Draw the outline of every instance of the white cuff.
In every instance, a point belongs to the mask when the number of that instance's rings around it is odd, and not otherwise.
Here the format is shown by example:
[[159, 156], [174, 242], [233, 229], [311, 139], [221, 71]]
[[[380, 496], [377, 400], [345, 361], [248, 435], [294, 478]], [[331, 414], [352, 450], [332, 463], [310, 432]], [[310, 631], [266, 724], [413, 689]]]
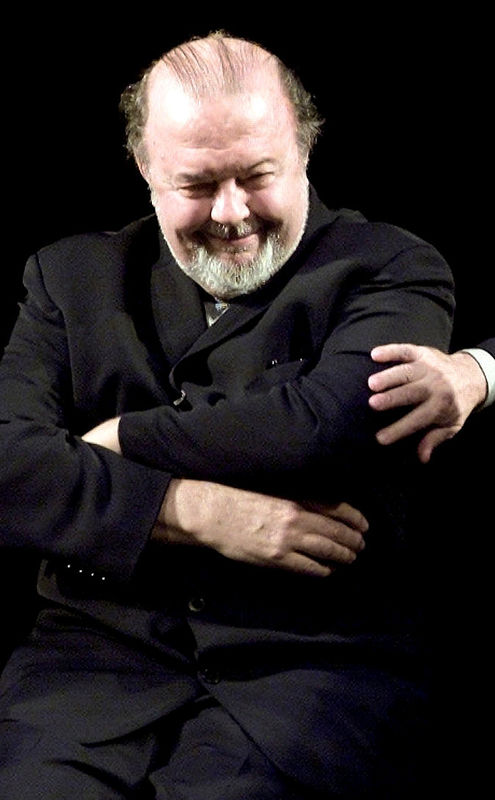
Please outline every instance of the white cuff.
[[460, 352], [465, 352], [471, 355], [476, 360], [484, 374], [487, 385], [487, 395], [483, 404], [478, 408], [480, 409], [485, 408], [495, 401], [495, 358], [489, 353], [487, 351], [480, 348], [465, 348]]

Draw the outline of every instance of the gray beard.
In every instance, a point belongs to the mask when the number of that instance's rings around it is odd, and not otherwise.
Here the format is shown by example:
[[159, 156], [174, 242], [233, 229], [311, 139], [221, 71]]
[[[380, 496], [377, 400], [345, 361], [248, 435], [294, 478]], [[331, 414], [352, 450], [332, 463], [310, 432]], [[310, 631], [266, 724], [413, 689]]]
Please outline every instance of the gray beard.
[[[306, 226], [309, 205], [307, 195], [307, 184], [305, 184], [306, 202], [304, 220], [298, 235], [291, 246], [283, 245], [276, 230], [268, 231], [265, 240], [256, 256], [249, 263], [237, 264], [227, 264], [217, 257], [209, 254], [207, 248], [199, 242], [191, 246], [190, 255], [187, 261], [180, 259], [168, 240], [162, 228], [162, 233], [177, 263], [184, 273], [215, 298], [227, 300], [256, 291], [267, 283], [289, 259], [298, 246]], [[226, 236], [229, 228], [235, 228], [238, 234], [242, 232], [245, 236], [251, 231], [248, 221], [235, 226], [212, 224], [216, 234], [223, 228]], [[155, 199], [154, 192], [150, 186], [152, 202], [160, 225], [160, 217]]]
[[282, 246], [276, 233], [272, 232], [268, 234], [259, 252], [251, 262], [242, 264], [227, 264], [217, 257], [210, 255], [204, 245], [197, 245], [191, 253], [191, 259], [186, 263], [178, 261], [179, 265], [184, 273], [215, 297], [226, 300], [253, 292], [267, 283], [278, 271], [290, 256]]

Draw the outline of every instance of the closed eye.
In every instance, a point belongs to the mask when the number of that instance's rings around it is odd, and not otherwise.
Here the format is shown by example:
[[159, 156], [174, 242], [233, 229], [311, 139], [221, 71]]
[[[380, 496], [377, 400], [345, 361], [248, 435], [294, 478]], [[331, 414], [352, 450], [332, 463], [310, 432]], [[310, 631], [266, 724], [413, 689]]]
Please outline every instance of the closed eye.
[[[178, 186], [178, 189], [183, 196], [190, 198], [195, 198], [212, 197], [216, 193], [219, 184], [215, 181], [198, 181], [191, 183], [185, 183]], [[276, 175], [271, 171], [260, 171], [236, 179], [236, 184], [245, 189], [254, 191], [268, 187]]]
[[255, 173], [246, 177], [239, 181], [242, 186], [249, 189], [262, 189], [268, 186], [272, 181], [274, 177], [274, 172], [263, 172]]
[[216, 184], [212, 182], [204, 182], [202, 183], [198, 183], [181, 186], [180, 185], [179, 190], [185, 197], [197, 198], [213, 196], [217, 188]]

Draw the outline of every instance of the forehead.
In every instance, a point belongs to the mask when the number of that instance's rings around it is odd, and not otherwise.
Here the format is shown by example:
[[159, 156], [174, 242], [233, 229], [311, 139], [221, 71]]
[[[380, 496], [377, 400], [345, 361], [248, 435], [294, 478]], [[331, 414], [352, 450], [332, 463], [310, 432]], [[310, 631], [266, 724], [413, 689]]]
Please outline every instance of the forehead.
[[174, 154], [176, 158], [197, 160], [200, 155], [218, 160], [222, 158], [242, 159], [244, 155], [248, 158], [276, 158], [276, 153], [296, 145], [296, 130], [294, 114], [278, 82], [270, 79], [264, 82], [258, 81], [244, 91], [233, 94], [218, 94], [200, 99], [192, 97], [176, 82], [162, 75], [150, 84], [148, 99], [148, 117], [145, 130], [145, 142], [149, 157], [167, 160]]

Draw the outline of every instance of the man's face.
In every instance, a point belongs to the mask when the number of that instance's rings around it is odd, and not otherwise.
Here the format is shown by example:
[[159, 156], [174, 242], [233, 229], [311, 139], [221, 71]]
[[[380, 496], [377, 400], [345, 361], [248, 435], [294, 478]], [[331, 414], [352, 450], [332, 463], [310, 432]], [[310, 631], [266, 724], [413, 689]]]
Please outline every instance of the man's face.
[[253, 88], [250, 92], [196, 101], [171, 81], [158, 79], [150, 85], [148, 121], [145, 132], [146, 162], [141, 169], [150, 186], [152, 199], [163, 234], [175, 258], [186, 273], [213, 295], [226, 298], [253, 291], [268, 280], [287, 260], [299, 243], [305, 225], [308, 202], [308, 187], [304, 161], [297, 147], [295, 122], [291, 111], [276, 81], [270, 80]]

